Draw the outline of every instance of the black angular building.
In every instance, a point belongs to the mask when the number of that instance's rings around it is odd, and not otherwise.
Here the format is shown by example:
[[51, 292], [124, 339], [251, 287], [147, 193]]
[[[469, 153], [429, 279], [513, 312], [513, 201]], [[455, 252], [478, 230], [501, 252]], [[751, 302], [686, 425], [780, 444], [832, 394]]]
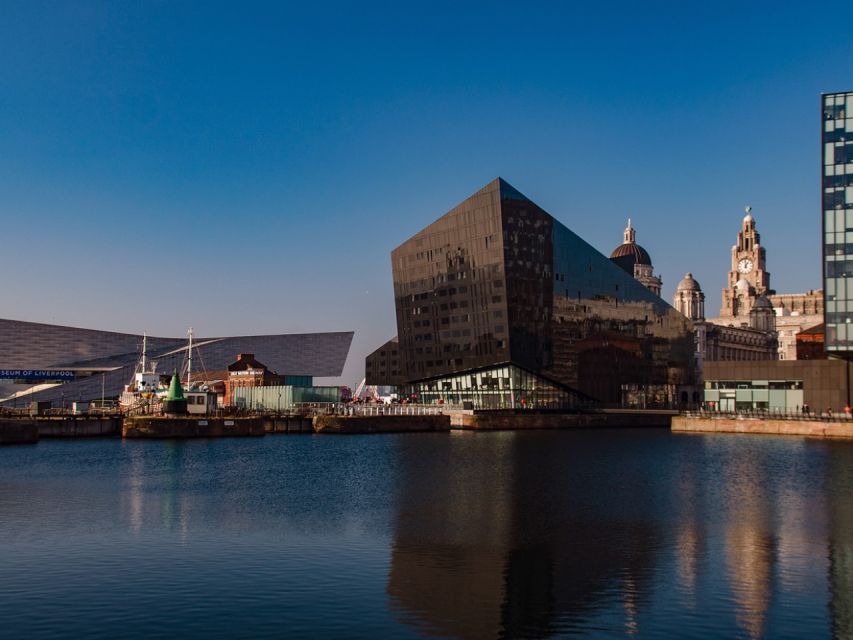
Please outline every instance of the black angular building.
[[398, 336], [366, 358], [367, 381], [371, 384], [394, 384], [421, 402], [471, 402], [479, 408], [540, 407], [568, 406], [591, 401], [603, 406], [637, 405], [662, 406], [680, 402], [681, 386], [693, 384], [693, 341], [691, 323], [672, 307], [499, 177], [391, 252]]

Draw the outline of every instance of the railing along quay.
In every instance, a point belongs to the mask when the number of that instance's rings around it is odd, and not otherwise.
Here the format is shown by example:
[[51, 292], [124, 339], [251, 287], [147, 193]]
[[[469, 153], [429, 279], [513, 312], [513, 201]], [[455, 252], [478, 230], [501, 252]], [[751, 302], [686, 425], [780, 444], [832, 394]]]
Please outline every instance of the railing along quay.
[[407, 416], [430, 415], [441, 415], [446, 411], [456, 407], [448, 405], [402, 404], [385, 404], [373, 403], [363, 404], [341, 403], [303, 403], [294, 405], [294, 411], [306, 415], [365, 416]]
[[800, 421], [825, 421], [829, 422], [848, 421], [853, 421], [853, 415], [843, 412], [812, 412], [772, 410], [712, 411], [704, 410], [694, 410], [690, 411], [682, 411], [680, 415], [688, 417], [719, 419], [742, 419], [746, 418]]

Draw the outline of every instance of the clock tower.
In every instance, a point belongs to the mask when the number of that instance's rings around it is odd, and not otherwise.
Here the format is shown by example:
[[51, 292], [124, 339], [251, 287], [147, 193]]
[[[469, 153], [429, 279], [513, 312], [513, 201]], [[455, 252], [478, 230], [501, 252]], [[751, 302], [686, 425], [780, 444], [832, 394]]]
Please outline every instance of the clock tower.
[[751, 213], [751, 207], [746, 207], [746, 216], [742, 219], [742, 230], [738, 233], [737, 244], [731, 248], [731, 269], [728, 275], [727, 287], [722, 291], [722, 303], [720, 318], [741, 318], [747, 323], [752, 309], [758, 296], [775, 294], [769, 285], [770, 274], [766, 270], [766, 258], [765, 249], [760, 244], [760, 236], [756, 229], [755, 221]]

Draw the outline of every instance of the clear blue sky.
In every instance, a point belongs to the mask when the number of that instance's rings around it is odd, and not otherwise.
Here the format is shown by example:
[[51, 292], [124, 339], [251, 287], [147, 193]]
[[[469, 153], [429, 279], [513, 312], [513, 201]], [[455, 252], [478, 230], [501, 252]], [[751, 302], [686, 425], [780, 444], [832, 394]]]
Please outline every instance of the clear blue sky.
[[629, 215], [663, 280], [666, 300], [684, 273], [691, 270], [705, 289], [709, 316], [716, 312], [744, 204], [751, 204], [767, 253], [772, 286], [783, 293], [820, 287], [819, 93], [853, 88], [853, 4], [636, 2], [532, 4], [389, 3], [42, 2], [0, 2], [0, 231], [2, 254], [0, 317], [154, 334], [183, 335], [190, 324], [202, 335], [339, 330], [357, 331], [343, 381], [361, 378], [364, 355], [395, 333], [389, 251], [499, 174], [606, 254], [618, 244]]

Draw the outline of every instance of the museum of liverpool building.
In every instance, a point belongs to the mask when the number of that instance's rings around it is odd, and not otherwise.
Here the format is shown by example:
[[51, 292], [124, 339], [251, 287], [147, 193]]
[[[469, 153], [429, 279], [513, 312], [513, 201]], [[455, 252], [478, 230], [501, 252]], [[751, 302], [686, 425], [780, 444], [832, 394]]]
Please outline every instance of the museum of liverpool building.
[[369, 384], [397, 386], [401, 395], [423, 403], [444, 402], [484, 409], [576, 407], [580, 405], [651, 407], [676, 406], [694, 385], [694, 343], [691, 321], [499, 177], [391, 252], [398, 335], [366, 358], [366, 376]]
[[[51, 401], [55, 404], [117, 397], [132, 379], [141, 355], [143, 336], [138, 335], [0, 319], [0, 404], [11, 405], [34, 401]], [[224, 372], [240, 353], [258, 354], [269, 368], [283, 374], [305, 378], [341, 376], [353, 336], [353, 332], [295, 334], [204, 338], [195, 338], [192, 350], [193, 372]], [[167, 338], [146, 336], [147, 358], [161, 374], [184, 369], [187, 358], [188, 342], [186, 338]]]

